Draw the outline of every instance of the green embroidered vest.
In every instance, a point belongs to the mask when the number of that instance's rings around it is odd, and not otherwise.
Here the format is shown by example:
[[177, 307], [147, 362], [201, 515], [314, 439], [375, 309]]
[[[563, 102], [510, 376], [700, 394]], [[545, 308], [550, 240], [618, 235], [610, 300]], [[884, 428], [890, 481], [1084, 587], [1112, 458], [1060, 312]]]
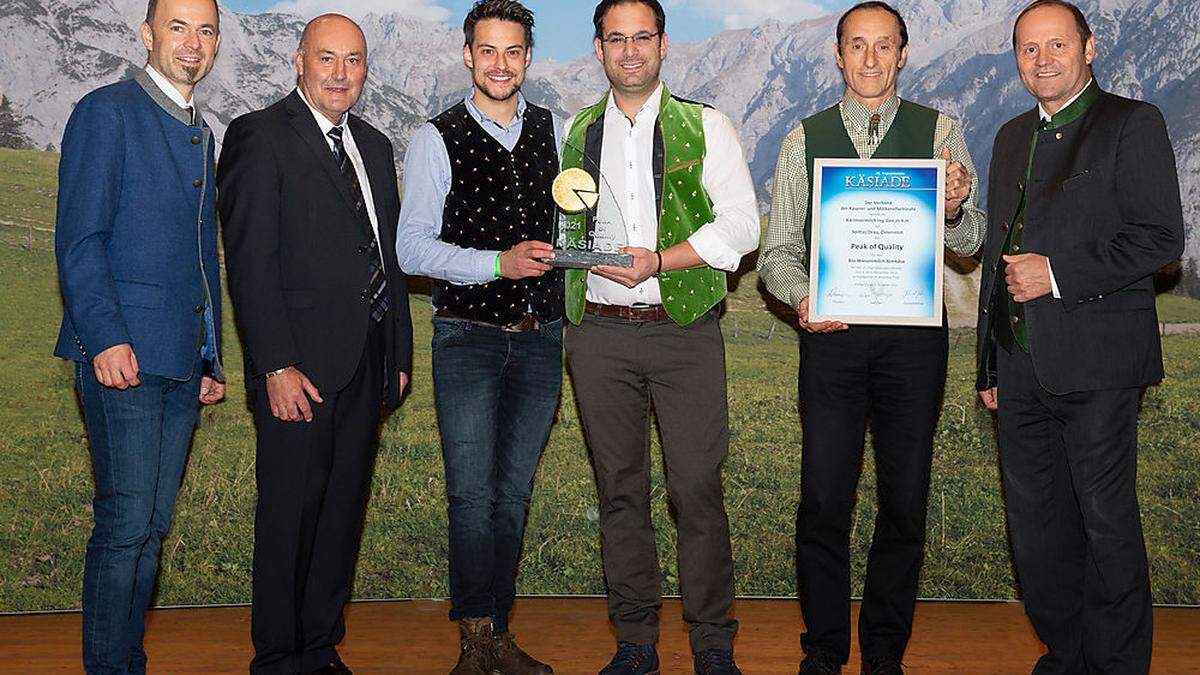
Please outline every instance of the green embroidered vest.
[[[845, 127], [838, 104], [801, 121], [804, 130], [808, 183], [807, 208], [804, 226], [804, 236], [806, 244], [806, 258], [803, 264], [808, 265], [807, 257], [812, 248], [811, 235], [813, 170], [815, 158], [859, 159], [859, 155]], [[934, 157], [934, 138], [938, 115], [937, 111], [902, 99], [894, 119], [886, 134], [872, 155], [876, 159], [929, 159]]]
[[[659, 216], [657, 250], [662, 251], [687, 240], [690, 235], [714, 219], [711, 200], [702, 185], [703, 167], [706, 150], [702, 119], [703, 105], [675, 99], [664, 85], [654, 138], [654, 175]], [[658, 277], [664, 307], [668, 315], [679, 325], [688, 325], [718, 304], [727, 294], [725, 271], [705, 267], [696, 269], [663, 272]], [[576, 115], [562, 152], [562, 169], [582, 168], [586, 152], [590, 170], [600, 166], [603, 120], [608, 101], [608, 94], [598, 103]], [[566, 272], [566, 315], [572, 323], [579, 324], [585, 311], [587, 270], [570, 270]], [[580, 238], [587, 214], [566, 217], [574, 220]], [[568, 239], [568, 244], [578, 243], [578, 238]]]

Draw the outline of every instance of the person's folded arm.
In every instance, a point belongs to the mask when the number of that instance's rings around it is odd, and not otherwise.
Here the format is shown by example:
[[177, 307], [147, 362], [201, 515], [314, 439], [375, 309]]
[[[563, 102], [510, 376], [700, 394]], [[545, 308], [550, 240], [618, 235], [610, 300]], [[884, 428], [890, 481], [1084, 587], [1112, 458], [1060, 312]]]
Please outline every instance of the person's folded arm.
[[452, 172], [445, 144], [440, 134], [432, 124], [425, 124], [414, 135], [405, 154], [403, 192], [397, 229], [396, 250], [399, 264], [406, 274], [423, 276], [463, 285], [488, 283], [496, 278], [495, 270], [498, 251], [462, 247], [440, 240], [445, 202], [451, 188]]
[[131, 339], [121, 309], [108, 253], [121, 189], [125, 143], [120, 112], [108, 101], [96, 95], [84, 98], [76, 107], [65, 130], [59, 167], [55, 239], [55, 249], [62, 292], [67, 313], [87, 355], [93, 357], [116, 345], [130, 343]]
[[1162, 115], [1156, 107], [1146, 104], [1137, 107], [1126, 122], [1118, 142], [1114, 187], [1122, 225], [1108, 237], [1086, 241], [1072, 248], [1049, 252], [1048, 256], [1065, 306], [1069, 308], [1093, 298], [1122, 289], [1179, 258], [1183, 251], [1184, 235], [1181, 201], [1174, 154]]
[[253, 362], [255, 376], [299, 363], [301, 356], [292, 333], [284, 295], [280, 257], [281, 177], [271, 135], [260, 126], [243, 118], [232, 123], [227, 130], [217, 173], [219, 198], [218, 204], [223, 230], [229, 293], [237, 313], [247, 349]]
[[714, 220], [702, 226], [688, 238], [688, 242], [708, 266], [730, 272], [736, 271], [743, 256], [758, 248], [760, 229], [757, 201], [750, 174], [736, 130], [726, 116], [714, 110], [706, 108], [703, 113], [706, 149], [702, 183], [713, 204]]
[[808, 294], [808, 271], [804, 264], [808, 243], [804, 237], [804, 226], [808, 205], [808, 186], [803, 127], [799, 127], [787, 136], [782, 144], [774, 176], [772, 200], [766, 233], [757, 268], [764, 285], [777, 298], [795, 309]]

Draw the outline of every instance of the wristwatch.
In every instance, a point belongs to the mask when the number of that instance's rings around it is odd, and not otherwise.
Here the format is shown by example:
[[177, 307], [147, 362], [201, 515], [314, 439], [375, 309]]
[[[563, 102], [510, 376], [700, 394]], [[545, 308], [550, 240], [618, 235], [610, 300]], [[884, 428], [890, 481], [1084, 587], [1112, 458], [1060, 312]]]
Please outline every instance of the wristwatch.
[[269, 379], [279, 375], [285, 372], [288, 367], [284, 367], [273, 371], [271, 371], [265, 374], [265, 378]]

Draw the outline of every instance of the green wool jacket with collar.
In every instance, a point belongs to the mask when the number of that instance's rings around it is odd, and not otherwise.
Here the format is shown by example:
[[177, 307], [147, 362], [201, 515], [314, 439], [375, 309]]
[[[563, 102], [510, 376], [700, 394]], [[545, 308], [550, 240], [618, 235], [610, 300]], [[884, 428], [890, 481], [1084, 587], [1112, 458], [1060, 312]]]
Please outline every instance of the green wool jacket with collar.
[[[653, 165], [657, 209], [659, 214], [657, 250], [662, 251], [684, 241], [704, 225], [714, 221], [713, 203], [702, 184], [706, 148], [702, 119], [704, 105], [675, 98], [664, 84], [659, 115], [655, 123]], [[668, 315], [679, 325], [688, 325], [717, 305], [727, 294], [726, 273], [721, 270], [705, 267], [696, 269], [662, 272], [658, 277], [664, 307]], [[562, 169], [585, 168], [600, 185], [599, 169], [603, 138], [603, 123], [610, 93], [606, 94], [598, 103], [578, 113], [568, 133], [562, 153]], [[566, 272], [566, 315], [572, 323], [579, 324], [585, 310], [587, 270], [571, 270]], [[579, 244], [586, 226], [591, 227], [594, 214], [590, 211], [565, 217], [576, 226], [568, 229], [567, 246]]]

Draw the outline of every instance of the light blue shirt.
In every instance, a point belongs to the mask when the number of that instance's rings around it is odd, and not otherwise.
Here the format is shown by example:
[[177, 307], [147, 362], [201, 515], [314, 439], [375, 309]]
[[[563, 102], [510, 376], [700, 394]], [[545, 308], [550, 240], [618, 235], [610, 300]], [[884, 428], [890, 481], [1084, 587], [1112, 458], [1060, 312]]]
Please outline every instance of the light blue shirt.
[[[434, 278], [461, 285], [488, 283], [494, 280], [495, 261], [500, 251], [465, 248], [439, 240], [443, 224], [444, 203], [452, 184], [452, 171], [449, 156], [440, 132], [430, 123], [425, 123], [414, 135], [406, 152], [404, 167], [403, 194], [399, 218], [396, 245], [399, 264], [404, 273]], [[509, 151], [515, 147], [522, 133], [527, 104], [522, 94], [518, 94], [518, 113], [507, 126], [489, 118], [477, 108], [469, 93], [465, 99], [466, 108], [473, 119], [493, 138]], [[561, 150], [563, 131], [561, 118], [553, 115], [553, 127], [557, 147]]]

